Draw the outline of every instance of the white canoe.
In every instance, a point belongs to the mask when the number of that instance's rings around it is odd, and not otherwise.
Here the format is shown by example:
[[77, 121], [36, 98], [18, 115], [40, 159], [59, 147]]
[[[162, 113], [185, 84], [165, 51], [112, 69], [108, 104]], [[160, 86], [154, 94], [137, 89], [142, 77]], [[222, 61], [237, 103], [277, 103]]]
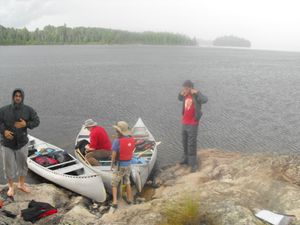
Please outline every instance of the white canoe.
[[[132, 129], [134, 139], [143, 139], [155, 142], [154, 146], [146, 151], [144, 153], [141, 157], [145, 163], [141, 164], [131, 164], [131, 177], [137, 189], [140, 193], [147, 180], [154, 166], [157, 159], [157, 147], [160, 143], [156, 142], [153, 136], [145, 125], [140, 117]], [[75, 151], [75, 155], [79, 160], [93, 171], [101, 175], [104, 185], [107, 191], [111, 194], [111, 183], [112, 177], [111, 164], [111, 160], [100, 160], [100, 166], [92, 166], [87, 163], [77, 151]], [[89, 131], [83, 127], [82, 127], [76, 139], [75, 146], [80, 141], [85, 140], [89, 141]], [[142, 152], [135, 151], [134, 155], [137, 156]]]
[[[67, 159], [63, 162], [48, 166], [43, 166], [37, 163], [34, 159], [38, 156], [36, 154], [30, 155], [27, 159], [28, 166], [30, 170], [44, 178], [52, 182], [72, 191], [89, 198], [98, 202], [104, 202], [106, 199], [106, 192], [101, 177], [89, 169], [84, 166], [81, 162], [71, 155], [67, 153], [64, 154], [67, 154]], [[44, 152], [39, 156], [46, 156], [50, 154], [61, 153], [66, 152], [66, 151], [32, 136], [28, 135], [29, 139], [29, 144], [28, 148], [35, 151]], [[47, 149], [51, 149], [52, 153], [47, 153]]]

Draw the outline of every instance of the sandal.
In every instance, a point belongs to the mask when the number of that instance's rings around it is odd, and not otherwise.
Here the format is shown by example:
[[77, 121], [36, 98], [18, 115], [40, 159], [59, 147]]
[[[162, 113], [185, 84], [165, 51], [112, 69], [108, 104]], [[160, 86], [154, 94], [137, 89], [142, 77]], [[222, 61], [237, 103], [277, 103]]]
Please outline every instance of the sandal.
[[129, 205], [133, 205], [133, 202], [128, 200], [124, 195], [123, 197], [122, 197], [125, 202]]

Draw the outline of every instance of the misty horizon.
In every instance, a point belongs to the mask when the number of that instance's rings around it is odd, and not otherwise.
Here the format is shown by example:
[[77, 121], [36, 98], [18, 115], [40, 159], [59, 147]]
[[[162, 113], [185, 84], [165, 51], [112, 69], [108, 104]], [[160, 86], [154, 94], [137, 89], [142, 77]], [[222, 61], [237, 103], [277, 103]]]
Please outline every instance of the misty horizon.
[[298, 14], [299, 3], [295, 0], [259, 1], [258, 0], [248, 1], [229, 0], [225, 2], [216, 0], [208, 1], [203, 1], [189, 0], [185, 1], [179, 0], [166, 0], [162, 2], [157, 0], [150, 1], [142, 0], [112, 0], [108, 2], [101, 0], [91, 0], [84, 2], [77, 0], [64, 0], [60, 1], [54, 0], [47, 0], [43, 1], [33, 0], [0, 0], [0, 24], [5, 27], [26, 28], [31, 31], [37, 28], [41, 29], [48, 25], [59, 26], [66, 24], [70, 27], [95, 27], [128, 31], [133, 32], [143, 32], [147, 31], [176, 33], [186, 35], [192, 38], [211, 41], [218, 37], [228, 35], [232, 35], [250, 40], [254, 49], [278, 50], [291, 51], [300, 51], [300, 32], [297, 28], [300, 21], [300, 14]]

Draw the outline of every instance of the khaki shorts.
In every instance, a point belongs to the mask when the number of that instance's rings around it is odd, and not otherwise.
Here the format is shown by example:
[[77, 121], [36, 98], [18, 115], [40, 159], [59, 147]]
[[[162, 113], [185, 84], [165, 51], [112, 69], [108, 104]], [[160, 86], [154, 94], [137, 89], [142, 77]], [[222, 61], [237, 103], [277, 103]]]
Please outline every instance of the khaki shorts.
[[119, 167], [119, 170], [117, 170], [117, 166], [115, 170], [113, 170], [113, 173], [111, 186], [113, 187], [117, 187], [119, 184], [122, 178], [124, 178], [124, 184], [129, 185], [130, 185], [130, 172], [131, 174], [130, 166], [126, 166], [128, 167]]

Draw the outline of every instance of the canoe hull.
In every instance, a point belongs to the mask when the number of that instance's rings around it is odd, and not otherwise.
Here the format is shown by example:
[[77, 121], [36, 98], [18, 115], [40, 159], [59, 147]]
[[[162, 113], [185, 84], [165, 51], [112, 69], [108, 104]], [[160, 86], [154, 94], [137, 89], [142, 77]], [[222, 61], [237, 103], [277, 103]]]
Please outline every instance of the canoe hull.
[[[131, 164], [131, 177], [139, 192], [140, 192], [147, 181], [150, 174], [156, 162], [157, 158], [157, 144], [153, 147], [153, 152], [151, 158], [147, 163], [148, 164]], [[110, 166], [106, 166], [94, 167], [87, 164], [82, 157], [78, 155], [75, 150], [75, 155], [77, 159], [81, 161], [87, 167], [92, 171], [98, 173], [102, 178], [105, 187], [107, 191], [107, 192], [111, 193], [111, 189], [112, 171], [110, 170]], [[83, 127], [82, 127], [79, 133], [76, 138], [75, 145], [81, 140], [85, 140], [89, 141], [89, 131]], [[140, 117], [133, 127], [144, 127], [146, 128], [149, 135], [148, 138], [150, 140], [155, 141], [154, 137], [152, 135], [145, 125], [141, 119]]]
[[[57, 172], [55, 170], [51, 170], [37, 163], [30, 157], [27, 158], [28, 167], [30, 170], [42, 177], [60, 186], [72, 191], [89, 198], [98, 202], [102, 202], [106, 200], [106, 193], [101, 176], [97, 175], [98, 174], [92, 172], [88, 169], [87, 169], [78, 159], [76, 163], [82, 165], [82, 175], [70, 175]], [[36, 143], [41, 144], [41, 142], [43, 147], [48, 146], [53, 149], [62, 150], [57, 147], [44, 142], [34, 137], [30, 136], [29, 139], [31, 140], [35, 140]]]

